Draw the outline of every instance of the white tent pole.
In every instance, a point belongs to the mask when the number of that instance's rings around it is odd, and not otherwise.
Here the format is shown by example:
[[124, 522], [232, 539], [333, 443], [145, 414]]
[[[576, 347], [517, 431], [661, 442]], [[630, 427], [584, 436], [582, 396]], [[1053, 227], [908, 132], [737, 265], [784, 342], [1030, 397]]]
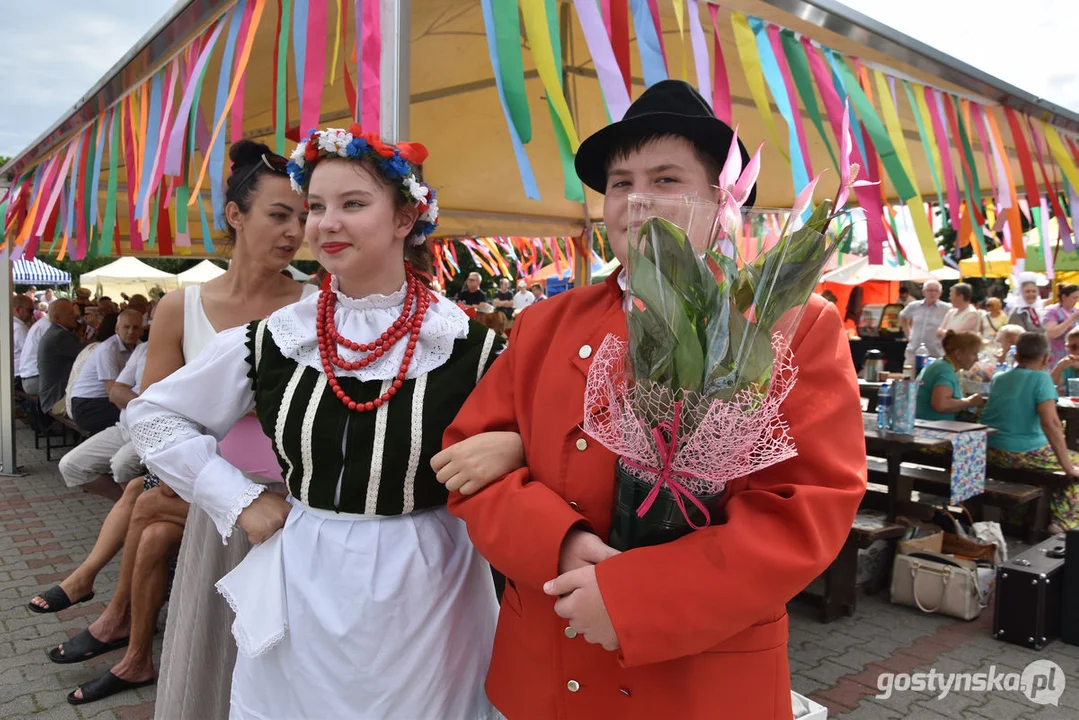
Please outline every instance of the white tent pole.
[[15, 453], [14, 374], [12, 310], [12, 294], [13, 290], [12, 271], [9, 251], [12, 240], [9, 239], [0, 255], [4, 266], [0, 275], [0, 315], [5, 325], [0, 331], [0, 474], [11, 475], [17, 473]]
[[410, 107], [410, 60], [411, 0], [382, 0], [380, 5], [381, 49], [381, 64], [380, 79], [381, 91], [380, 136], [388, 142], [399, 142], [408, 139]]

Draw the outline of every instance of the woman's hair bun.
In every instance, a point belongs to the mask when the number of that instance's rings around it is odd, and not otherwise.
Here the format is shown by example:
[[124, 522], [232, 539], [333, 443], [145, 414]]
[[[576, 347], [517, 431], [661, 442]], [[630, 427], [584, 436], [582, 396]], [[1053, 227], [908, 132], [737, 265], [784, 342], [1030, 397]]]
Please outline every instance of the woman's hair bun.
[[230, 146], [229, 156], [231, 163], [231, 172], [235, 172], [239, 168], [247, 167], [260, 161], [263, 154], [269, 155], [273, 153], [267, 145], [249, 140], [242, 140]]

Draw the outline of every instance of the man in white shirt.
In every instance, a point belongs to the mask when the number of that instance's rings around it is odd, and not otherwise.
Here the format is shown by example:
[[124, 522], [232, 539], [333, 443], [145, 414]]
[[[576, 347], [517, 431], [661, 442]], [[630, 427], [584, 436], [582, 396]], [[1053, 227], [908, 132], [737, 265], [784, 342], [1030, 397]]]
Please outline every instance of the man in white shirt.
[[33, 321], [34, 308], [33, 303], [27, 296], [19, 294], [12, 297], [13, 349], [13, 357], [17, 376], [18, 365], [26, 338]]
[[140, 343], [133, 352], [122, 370], [112, 384], [108, 394], [109, 399], [120, 411], [120, 420], [114, 425], [98, 433], [80, 444], [61, 458], [59, 468], [66, 485], [71, 488], [80, 487], [85, 491], [101, 495], [115, 501], [122, 495], [122, 485], [143, 474], [144, 467], [134, 447], [129, 441], [125, 424], [126, 405], [140, 393], [148, 343]]
[[36, 396], [39, 391], [38, 346], [42, 337], [51, 324], [47, 314], [35, 322], [28, 331], [22, 347], [22, 351], [16, 368], [17, 376], [21, 378], [23, 389], [27, 394]]
[[95, 348], [83, 368], [72, 390], [72, 418], [79, 427], [94, 435], [116, 424], [119, 419], [120, 409], [109, 401], [109, 391], [138, 343], [142, 333], [142, 317], [136, 310], [125, 310], [119, 314], [116, 327], [116, 334]]
[[514, 304], [514, 316], [519, 315], [521, 311], [535, 302], [535, 296], [528, 290], [526, 282], [522, 279], [517, 281], [517, 291], [513, 298]]
[[943, 356], [943, 348], [936, 332], [952, 305], [941, 301], [942, 287], [938, 281], [932, 280], [925, 283], [922, 290], [924, 299], [910, 303], [900, 313], [900, 319], [905, 333], [908, 339], [905, 356], [905, 363], [913, 366], [916, 352], [920, 345], [925, 345], [931, 357], [938, 358]]

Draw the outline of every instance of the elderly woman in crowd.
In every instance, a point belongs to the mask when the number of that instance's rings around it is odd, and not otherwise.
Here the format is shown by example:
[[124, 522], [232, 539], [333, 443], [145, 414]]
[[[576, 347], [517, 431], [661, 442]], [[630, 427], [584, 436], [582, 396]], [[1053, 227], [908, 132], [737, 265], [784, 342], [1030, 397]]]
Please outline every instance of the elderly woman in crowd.
[[928, 420], [955, 420], [958, 412], [976, 407], [983, 407], [987, 402], [980, 393], [964, 397], [958, 378], [958, 371], [970, 369], [976, 362], [983, 343], [981, 336], [973, 332], [957, 332], [948, 330], [942, 340], [945, 356], [925, 367], [920, 374], [916, 408], [916, 418]]
[[950, 300], [951, 306], [936, 332], [938, 338], [943, 339], [948, 331], [961, 332], [980, 332], [981, 316], [972, 303], [973, 294], [971, 286], [965, 283], [958, 283], [950, 289]]
[[1040, 301], [1038, 287], [1032, 276], [1023, 276], [1020, 282], [1020, 301], [1014, 308], [1009, 317], [1008, 323], [1020, 326], [1026, 331], [1045, 331], [1041, 320]]
[[1079, 298], [1079, 286], [1073, 284], [1057, 286], [1059, 303], [1049, 307], [1043, 316], [1042, 322], [1050, 344], [1050, 354], [1049, 367], [1053, 366], [1067, 355], [1065, 347], [1065, 337], [1069, 331], [1076, 327], [1079, 322], [1079, 309], [1075, 306]]
[[[995, 376], [992, 381], [990, 399], [981, 416], [982, 422], [999, 431], [988, 438], [988, 459], [990, 463], [1007, 467], [1057, 471], [1062, 470], [1072, 477], [1079, 477], [1079, 455], [1068, 450], [1062, 425], [1056, 409], [1057, 393], [1049, 373], [1045, 372], [1049, 361], [1049, 341], [1044, 333], [1026, 332], [1017, 341], [1017, 366]], [[1079, 528], [1079, 483], [1074, 482], [1063, 489], [1054, 491], [1050, 501], [1051, 522], [1050, 534]]]
[[1003, 311], [1003, 303], [999, 298], [991, 297], [986, 300], [986, 311], [982, 314], [981, 333], [986, 340], [993, 341], [1002, 328], [1008, 324], [1008, 317]]

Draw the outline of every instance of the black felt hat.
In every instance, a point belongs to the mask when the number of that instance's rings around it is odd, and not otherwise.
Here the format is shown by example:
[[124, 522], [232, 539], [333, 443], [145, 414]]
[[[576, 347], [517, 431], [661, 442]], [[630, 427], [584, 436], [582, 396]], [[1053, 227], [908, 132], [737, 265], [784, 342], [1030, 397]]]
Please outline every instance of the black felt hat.
[[[721, 167], [725, 161], [733, 138], [733, 129], [717, 118], [704, 98], [688, 83], [678, 80], [664, 80], [652, 85], [628, 108], [623, 119], [596, 132], [581, 143], [576, 156], [575, 167], [579, 178], [589, 187], [602, 194], [606, 191], [608, 161], [614, 148], [636, 139], [665, 134], [684, 136], [717, 161]], [[739, 141], [743, 167], [749, 163], [750, 157], [743, 144]], [[744, 207], [752, 206], [755, 200], [756, 190], [754, 186]]]

